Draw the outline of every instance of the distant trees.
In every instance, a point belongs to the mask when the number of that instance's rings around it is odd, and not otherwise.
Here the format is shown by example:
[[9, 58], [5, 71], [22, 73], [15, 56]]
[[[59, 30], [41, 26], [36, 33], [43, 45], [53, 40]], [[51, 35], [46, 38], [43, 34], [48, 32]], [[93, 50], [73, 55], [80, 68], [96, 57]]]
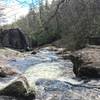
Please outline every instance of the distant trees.
[[5, 18], [4, 12], [3, 12], [5, 8], [5, 6], [1, 4], [2, 1], [4, 0], [0, 0], [0, 21], [0, 25], [6, 21], [7, 21]]
[[[100, 1], [96, 0], [57, 0], [55, 4], [56, 4], [56, 6], [60, 4], [60, 6], [56, 7], [55, 6], [55, 11], [57, 11], [57, 13], [55, 14], [53, 20], [56, 16], [58, 18], [58, 22], [59, 22], [57, 25], [61, 26], [57, 29], [60, 29], [60, 33], [62, 37], [62, 41], [63, 41], [65, 45], [66, 43], [66, 47], [71, 48], [77, 49], [85, 47], [85, 46], [87, 42], [89, 37], [91, 36], [98, 35], [100, 36], [100, 26], [99, 28], [100, 22]], [[61, 1], [61, 5], [60, 3]], [[56, 9], [57, 7], [57, 10]], [[52, 24], [53, 26], [53, 23]]]
[[3, 15], [2, 11], [3, 9], [4, 8], [0, 7], [0, 25], [2, 23], [3, 19]]
[[15, 25], [15, 23], [13, 23], [13, 26], [19, 27], [28, 34], [28, 35], [32, 40], [33, 45], [41, 45], [47, 43], [49, 43], [58, 39], [60, 39], [61, 40], [57, 42], [58, 44], [58, 46], [64, 45], [66, 47], [70, 49], [77, 49], [85, 47], [85, 46], [87, 43], [89, 37], [92, 36], [96, 35], [100, 35], [100, 1], [98, 0], [52, 0], [52, 2], [50, 5], [49, 0], [38, 0], [38, 6], [34, 6], [34, 4], [31, 5], [29, 14], [25, 17], [17, 21]]

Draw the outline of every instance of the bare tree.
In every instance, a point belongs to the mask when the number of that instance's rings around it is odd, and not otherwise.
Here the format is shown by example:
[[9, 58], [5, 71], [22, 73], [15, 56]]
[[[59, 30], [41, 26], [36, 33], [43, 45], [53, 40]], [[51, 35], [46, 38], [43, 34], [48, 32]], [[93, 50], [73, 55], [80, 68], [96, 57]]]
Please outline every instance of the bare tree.
[[4, 22], [6, 21], [4, 12], [3, 12], [5, 8], [5, 4], [4, 6], [2, 3], [3, 0], [1, 0], [0, 3], [0, 26], [2, 23], [6, 23]]

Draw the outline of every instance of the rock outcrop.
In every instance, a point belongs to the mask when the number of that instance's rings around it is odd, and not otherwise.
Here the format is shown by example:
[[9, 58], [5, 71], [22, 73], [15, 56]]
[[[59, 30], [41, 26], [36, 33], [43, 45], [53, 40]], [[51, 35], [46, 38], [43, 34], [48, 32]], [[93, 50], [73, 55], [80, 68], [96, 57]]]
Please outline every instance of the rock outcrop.
[[73, 63], [73, 71], [77, 77], [86, 78], [86, 77], [89, 78], [100, 78], [100, 47], [99, 49], [97, 45], [97, 48], [95, 45], [95, 48], [90, 47], [92, 48], [85, 48], [81, 50], [75, 52], [70, 55], [69, 57]]
[[25, 35], [21, 30], [17, 29], [9, 29], [7, 30], [2, 30], [0, 33], [0, 44], [4, 47], [8, 47], [16, 49], [27, 49], [28, 45], [27, 40]]

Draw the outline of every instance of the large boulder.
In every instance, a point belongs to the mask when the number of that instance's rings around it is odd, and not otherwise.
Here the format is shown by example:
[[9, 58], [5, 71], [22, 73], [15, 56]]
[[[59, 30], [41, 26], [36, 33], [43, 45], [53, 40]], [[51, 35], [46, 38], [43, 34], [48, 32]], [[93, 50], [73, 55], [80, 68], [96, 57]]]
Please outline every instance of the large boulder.
[[77, 77], [86, 78], [86, 77], [91, 78], [100, 78], [100, 48], [99, 48], [95, 46], [96, 47], [91, 48], [93, 47], [87, 48], [85, 48], [81, 50], [75, 52], [69, 56], [69, 57], [73, 63], [73, 70], [75, 74]]
[[2, 84], [0, 83], [1, 84], [0, 87], [0, 95], [10, 96], [18, 98], [22, 98], [22, 100], [33, 100], [35, 97], [35, 92], [30, 90], [30, 87], [27, 80], [24, 76], [20, 76], [19, 78], [16, 78], [4, 84]]
[[2, 45], [2, 46], [7, 47], [13, 48], [16, 49], [27, 49], [28, 45], [27, 40], [25, 35], [21, 30], [17, 29], [7, 29], [9, 30], [4, 30], [1, 32], [0, 33], [0, 41]]

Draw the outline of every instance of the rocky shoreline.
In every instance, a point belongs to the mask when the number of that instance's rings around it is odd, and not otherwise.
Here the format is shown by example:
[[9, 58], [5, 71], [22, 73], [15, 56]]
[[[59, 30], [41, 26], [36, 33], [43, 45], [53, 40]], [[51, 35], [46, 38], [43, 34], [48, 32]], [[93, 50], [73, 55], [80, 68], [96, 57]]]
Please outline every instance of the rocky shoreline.
[[[30, 99], [28, 100], [33, 100], [34, 97], [35, 99], [35, 92], [33, 91], [29, 91], [30, 89], [30, 87], [28, 83], [27, 78], [23, 75], [22, 75], [20, 71], [15, 68], [8, 63], [10, 61], [15, 61], [16, 63], [16, 58], [24, 57], [24, 54], [21, 53], [17, 51], [6, 48], [2, 48], [4, 49], [0, 49], [0, 81], [1, 79], [0, 84], [0, 95], [2, 96], [6, 95], [5, 96], [9, 96], [14, 97], [21, 98], [25, 100]], [[4, 98], [2, 97], [1, 97], [2, 99]], [[6, 98], [8, 97], [4, 97]]]
[[[72, 52], [68, 51], [64, 48], [58, 48], [51, 46], [48, 47], [46, 47], [38, 49], [34, 49], [33, 51], [27, 52], [21, 52], [6, 48], [0, 49], [0, 95], [0, 99], [5, 100], [32, 100], [36, 99], [37, 100], [41, 100], [41, 98], [44, 100], [48, 100], [48, 98], [52, 98], [49, 100], [55, 100], [55, 98], [58, 98], [57, 100], [61, 100], [59, 98], [63, 98], [62, 100], [66, 98], [74, 98], [74, 96], [79, 99], [76, 100], [80, 100], [80, 98], [82, 98], [81, 100], [85, 100], [83, 96], [83, 95], [87, 95], [87, 93], [93, 92], [95, 91], [97, 96], [98, 90], [99, 92], [98, 88], [100, 87], [97, 83], [100, 84], [99, 80], [95, 80], [96, 84], [90, 81], [88, 83], [88, 81], [84, 83], [84, 80], [77, 80], [77, 77], [81, 79], [87, 79], [95, 78], [93, 79], [99, 78], [99, 59], [100, 61], [99, 51], [100, 51], [98, 47], [92, 48], [94, 47], [88, 47], [78, 51]], [[82, 91], [86, 91], [88, 92], [84, 92], [78, 96], [77, 95], [76, 90], [78, 92]], [[64, 97], [65, 93], [66, 93], [70, 93], [65, 96]], [[97, 88], [97, 93], [94, 89]], [[88, 98], [92, 98], [90, 95]], [[71, 97], [69, 97], [69, 94], [70, 94]], [[95, 100], [99, 100], [99, 96], [98, 99]], [[70, 61], [71, 59], [72, 63]], [[71, 88], [73, 87], [74, 89]], [[75, 93], [74, 95], [72, 94]]]

